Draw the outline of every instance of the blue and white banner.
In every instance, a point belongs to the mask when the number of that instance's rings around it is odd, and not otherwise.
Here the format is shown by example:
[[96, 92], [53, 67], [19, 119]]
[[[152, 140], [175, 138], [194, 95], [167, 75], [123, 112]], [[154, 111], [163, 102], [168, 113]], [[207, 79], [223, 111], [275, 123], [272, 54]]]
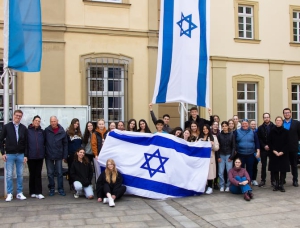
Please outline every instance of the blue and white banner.
[[42, 35], [41, 12], [40, 0], [4, 0], [4, 69], [8, 68], [23, 72], [39, 72], [41, 67], [42, 49]]
[[209, 27], [210, 9], [209, 0], [161, 0], [160, 30], [159, 37], [158, 55], [156, 81], [152, 103], [161, 103], [180, 102], [193, 104], [198, 106], [209, 107], [209, 36], [210, 32]]
[[132, 132], [115, 130], [109, 133], [98, 158], [98, 162], [102, 170], [105, 168], [107, 159], [112, 158], [116, 163], [117, 168], [123, 175], [124, 183], [127, 187], [127, 193], [149, 198], [158, 199], [163, 199], [171, 197], [182, 197], [202, 194], [205, 190], [208, 174], [211, 152], [211, 143], [201, 141], [193, 143], [186, 142], [186, 141], [169, 134], [160, 133], [154, 134]]

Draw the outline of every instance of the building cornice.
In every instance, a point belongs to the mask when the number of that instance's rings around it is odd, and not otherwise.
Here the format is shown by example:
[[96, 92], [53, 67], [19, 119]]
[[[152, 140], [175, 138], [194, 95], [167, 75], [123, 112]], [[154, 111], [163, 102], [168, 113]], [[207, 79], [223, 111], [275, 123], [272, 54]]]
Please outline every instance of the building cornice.
[[247, 58], [226, 57], [224, 57], [226, 56], [210, 56], [210, 60], [214, 61], [218, 61], [235, 62], [252, 63], [272, 64], [276, 64], [293, 65], [300, 65], [300, 61], [286, 60], [267, 59], [263, 59]]

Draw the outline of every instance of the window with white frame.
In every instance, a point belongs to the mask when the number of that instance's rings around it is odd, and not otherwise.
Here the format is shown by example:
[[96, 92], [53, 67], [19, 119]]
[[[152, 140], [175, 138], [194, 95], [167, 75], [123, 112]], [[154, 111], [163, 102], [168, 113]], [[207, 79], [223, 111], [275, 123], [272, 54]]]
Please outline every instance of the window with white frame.
[[295, 42], [299, 42], [300, 44], [300, 11], [293, 11], [293, 41]]
[[238, 34], [239, 38], [246, 39], [254, 39], [254, 7], [252, 6], [247, 6], [239, 5], [238, 8]]
[[257, 120], [257, 83], [243, 83], [241, 82], [237, 84], [237, 111], [239, 119], [244, 119], [253, 120]]
[[300, 120], [300, 113], [299, 115], [300, 109], [300, 85], [298, 84], [292, 84], [292, 91], [291, 95], [292, 101], [292, 118], [296, 120]]
[[95, 65], [91, 64], [88, 69], [88, 103], [91, 108], [91, 121], [95, 122], [99, 119], [105, 119], [106, 123], [119, 121], [124, 120], [125, 86], [125, 74], [126, 74], [124, 66], [120, 65], [117, 66], [113, 65], [105, 64]]

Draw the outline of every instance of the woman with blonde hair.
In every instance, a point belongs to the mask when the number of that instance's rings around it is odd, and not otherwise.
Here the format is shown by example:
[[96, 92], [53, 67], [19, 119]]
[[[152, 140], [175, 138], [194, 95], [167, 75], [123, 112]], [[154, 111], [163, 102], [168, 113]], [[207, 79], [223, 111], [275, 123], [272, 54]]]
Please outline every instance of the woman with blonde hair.
[[114, 200], [117, 199], [121, 198], [124, 194], [126, 190], [126, 186], [122, 186], [123, 180], [121, 173], [117, 171], [116, 165], [113, 159], [108, 159], [106, 163], [106, 168], [104, 172], [102, 172], [97, 181], [96, 186], [96, 190], [97, 194], [98, 202], [103, 202], [104, 204], [108, 203], [111, 207], [115, 206]]
[[99, 119], [97, 122], [97, 126], [94, 133], [92, 134], [91, 141], [91, 145], [93, 153], [96, 159], [97, 159], [103, 144], [105, 138], [104, 136], [106, 135], [107, 131], [105, 127], [105, 120], [103, 119]]

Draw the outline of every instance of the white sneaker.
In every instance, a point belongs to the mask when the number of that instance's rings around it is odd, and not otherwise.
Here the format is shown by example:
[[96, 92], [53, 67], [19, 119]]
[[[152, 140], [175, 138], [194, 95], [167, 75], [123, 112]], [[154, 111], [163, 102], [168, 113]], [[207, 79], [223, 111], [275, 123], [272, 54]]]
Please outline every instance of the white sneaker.
[[253, 180], [252, 183], [252, 185], [257, 186], [258, 186], [258, 182], [255, 180]]
[[115, 206], [114, 199], [112, 198], [107, 199], [109, 200], [109, 205], [110, 207], [114, 207]]
[[206, 193], [207, 194], [212, 194], [213, 193], [213, 189], [209, 187], [208, 186]]
[[31, 198], [36, 198], [38, 196], [35, 194], [31, 194]]
[[107, 198], [103, 198], [103, 204], [105, 204], [109, 203], [109, 199]]
[[12, 201], [13, 197], [13, 196], [10, 192], [9, 195], [8, 193], [5, 201], [8, 202]]
[[228, 186], [227, 188], [226, 186], [225, 192], [229, 192], [230, 191]]
[[40, 199], [44, 199], [45, 197], [41, 194], [39, 194], [35, 196], [37, 197], [35, 198]]
[[16, 198], [20, 200], [26, 200], [27, 198], [22, 194], [24, 193], [20, 193], [16, 195]]
[[220, 190], [220, 192], [224, 192], [224, 187], [221, 187]]
[[75, 195], [74, 193], [74, 198], [77, 198], [75, 199], [79, 198], [80, 194], [79, 195], [79, 191], [76, 191]]

